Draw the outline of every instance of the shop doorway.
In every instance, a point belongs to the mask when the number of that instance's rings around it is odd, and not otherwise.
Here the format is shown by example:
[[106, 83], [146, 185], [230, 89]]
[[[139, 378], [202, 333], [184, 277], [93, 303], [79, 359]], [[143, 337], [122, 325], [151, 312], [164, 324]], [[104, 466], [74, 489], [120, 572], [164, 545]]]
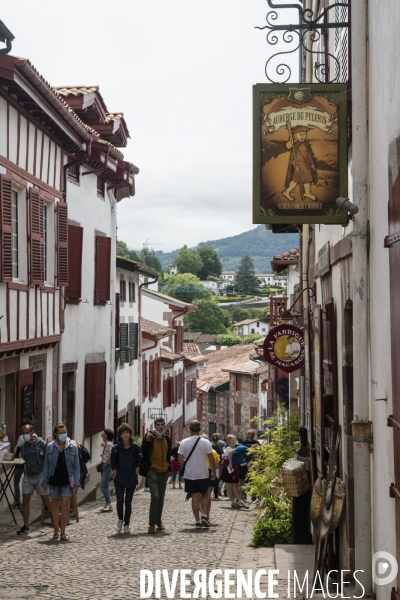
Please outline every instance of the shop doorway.
[[33, 419], [34, 429], [38, 437], [45, 439], [44, 422], [45, 424], [45, 382], [44, 371], [37, 371], [33, 373]]

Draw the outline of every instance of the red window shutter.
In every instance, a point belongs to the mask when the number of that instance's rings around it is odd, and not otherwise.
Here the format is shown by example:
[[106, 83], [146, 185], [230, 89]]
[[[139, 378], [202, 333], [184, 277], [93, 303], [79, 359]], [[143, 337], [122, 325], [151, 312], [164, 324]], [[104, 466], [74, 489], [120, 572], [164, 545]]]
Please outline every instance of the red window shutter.
[[3, 282], [12, 281], [12, 180], [2, 175], [0, 177], [0, 198], [1, 224], [1, 278]]
[[158, 388], [157, 386], [158, 393], [161, 393], [162, 389], [162, 372], [161, 361], [161, 357], [159, 357], [158, 360], [158, 380], [157, 378], [158, 384]]
[[157, 385], [158, 376], [158, 359], [154, 359], [153, 362], [153, 396], [154, 398], [157, 397], [158, 392], [157, 390], [158, 384]]
[[258, 412], [257, 407], [250, 407], [250, 420], [255, 419], [253, 418], [257, 417]]
[[82, 269], [82, 257], [83, 235], [83, 227], [68, 225], [68, 285], [65, 292], [66, 298], [73, 299], [80, 299], [82, 295], [81, 291]]
[[120, 294], [117, 293], [115, 296], [115, 347], [118, 348], [120, 347]]
[[148, 361], [146, 360], [144, 364], [145, 364], [144, 373], [145, 376], [144, 381], [145, 397], [148, 397], [149, 395], [149, 376]]
[[163, 382], [163, 408], [168, 408], [166, 407], [170, 406], [169, 399], [169, 379], [165, 379]]
[[59, 202], [57, 208], [57, 282], [59, 287], [64, 286], [68, 286], [68, 278], [69, 274], [68, 265], [68, 206], [66, 202]]
[[30, 226], [30, 284], [41, 284], [44, 282], [43, 255], [43, 199], [41, 198], [38, 190], [31, 187], [29, 190]]
[[111, 238], [103, 236], [96, 236], [96, 259], [95, 282], [95, 302], [106, 302], [110, 300], [110, 280], [111, 258]]
[[154, 363], [153, 359], [150, 359], [149, 364], [149, 398], [152, 400], [154, 397]]
[[174, 404], [175, 400], [175, 390], [174, 379], [173, 377], [169, 377], [168, 379], [169, 383], [169, 406], [171, 406]]
[[104, 427], [105, 417], [105, 400], [106, 378], [106, 362], [88, 363], [85, 366], [85, 424], [84, 428], [86, 438], [102, 431]]
[[235, 405], [234, 413], [235, 425], [241, 426], [241, 404], [237, 403]]
[[142, 365], [142, 392], [143, 400], [145, 399], [146, 395], [146, 388], [145, 384], [146, 380], [146, 362], [147, 361], [143, 360]]

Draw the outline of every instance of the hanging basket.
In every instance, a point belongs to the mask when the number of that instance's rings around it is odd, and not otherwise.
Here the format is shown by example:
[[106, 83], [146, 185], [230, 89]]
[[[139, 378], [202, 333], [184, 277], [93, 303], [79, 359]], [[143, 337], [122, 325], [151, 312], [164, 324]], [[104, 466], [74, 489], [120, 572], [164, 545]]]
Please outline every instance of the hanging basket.
[[298, 497], [302, 495], [310, 489], [310, 485], [306, 470], [305, 463], [297, 460], [294, 458], [290, 458], [282, 465], [282, 479], [285, 491], [289, 496]]
[[316, 528], [318, 524], [319, 520], [321, 507], [323, 498], [325, 494], [326, 488], [326, 481], [320, 477], [315, 481], [313, 489], [312, 497], [311, 502], [311, 520], [313, 524], [314, 528]]

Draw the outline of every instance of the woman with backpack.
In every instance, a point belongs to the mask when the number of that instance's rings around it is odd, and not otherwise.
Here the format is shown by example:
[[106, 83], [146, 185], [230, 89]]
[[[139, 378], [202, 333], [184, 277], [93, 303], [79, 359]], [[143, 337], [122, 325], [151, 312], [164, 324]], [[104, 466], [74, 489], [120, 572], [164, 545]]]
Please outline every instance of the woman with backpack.
[[[138, 478], [139, 470], [142, 460], [141, 447], [132, 440], [133, 429], [128, 423], [124, 423], [119, 426], [117, 433], [118, 437], [117, 443], [113, 447], [111, 453], [111, 465], [117, 501], [117, 510], [118, 516], [117, 531], [120, 533], [124, 524], [124, 534], [130, 534], [130, 521], [133, 495], [138, 483]], [[125, 501], [125, 514], [124, 511], [124, 499]]]
[[111, 499], [108, 485], [112, 467], [111, 466], [111, 454], [113, 446], [114, 433], [111, 429], [105, 428], [101, 434], [103, 441], [102, 445], [103, 449], [101, 457], [101, 480], [100, 489], [104, 496], [106, 504], [102, 510], [102, 512], [109, 512], [113, 510], [111, 503]]

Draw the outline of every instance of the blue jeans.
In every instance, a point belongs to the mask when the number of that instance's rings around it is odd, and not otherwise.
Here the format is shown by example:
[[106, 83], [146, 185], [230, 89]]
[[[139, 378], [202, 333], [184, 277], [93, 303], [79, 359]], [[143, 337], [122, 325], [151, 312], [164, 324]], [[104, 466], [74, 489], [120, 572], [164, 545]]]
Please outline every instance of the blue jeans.
[[[123, 520], [125, 525], [129, 525], [132, 509], [132, 501], [135, 487], [125, 488], [119, 484], [114, 481], [115, 490], [116, 494], [118, 519]], [[124, 513], [124, 491], [125, 493], [125, 516]]]
[[102, 468], [101, 478], [100, 489], [104, 496], [106, 504], [110, 504], [111, 502], [110, 491], [109, 493], [108, 484], [110, 475], [112, 468], [111, 469], [111, 464], [110, 464]]
[[20, 493], [20, 481], [22, 476], [24, 472], [24, 468], [20, 468], [16, 467], [14, 473], [14, 491], [15, 501], [19, 503], [20, 503], [21, 498]]

